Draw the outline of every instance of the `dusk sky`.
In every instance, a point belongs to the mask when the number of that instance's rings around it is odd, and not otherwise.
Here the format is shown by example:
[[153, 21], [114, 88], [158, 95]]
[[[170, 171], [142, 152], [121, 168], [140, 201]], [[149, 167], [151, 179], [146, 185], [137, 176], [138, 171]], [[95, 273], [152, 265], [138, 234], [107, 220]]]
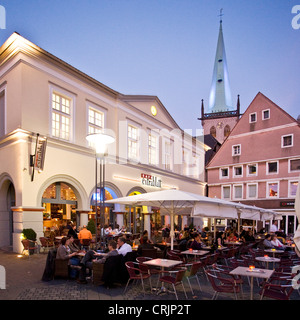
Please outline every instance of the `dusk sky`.
[[236, 105], [236, 96], [240, 94], [241, 112], [245, 111], [258, 92], [261, 92], [296, 119], [300, 113], [300, 30], [292, 27], [292, 18], [300, 25], [300, 14], [298, 19], [292, 8], [300, 4], [300, 0], [122, 0], [10, 0], [4, 1], [0, 0], [0, 4], [6, 9], [6, 29], [0, 30], [0, 40], [1, 44], [15, 31], [40, 47], [111, 88], [123, 94], [156, 95], [182, 129], [193, 129], [202, 128], [198, 119], [202, 98], [207, 109], [219, 27], [219, 11], [223, 7], [223, 30], [233, 104]]

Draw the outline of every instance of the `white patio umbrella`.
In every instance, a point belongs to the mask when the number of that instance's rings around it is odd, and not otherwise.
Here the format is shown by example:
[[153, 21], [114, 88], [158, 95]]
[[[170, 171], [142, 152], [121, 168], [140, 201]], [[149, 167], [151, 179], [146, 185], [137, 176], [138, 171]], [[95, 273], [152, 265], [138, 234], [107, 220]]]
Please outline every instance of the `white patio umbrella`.
[[[246, 214], [247, 209], [250, 213], [250, 206], [246, 206], [242, 204], [226, 201], [216, 198], [211, 198], [197, 194], [187, 192], [179, 190], [170, 189], [168, 190], [164, 190], [147, 193], [131, 196], [123, 197], [106, 201], [106, 203], [115, 203], [133, 206], [153, 206], [162, 208], [162, 211], [169, 213], [170, 217], [171, 230], [170, 234], [171, 238], [171, 249], [173, 249], [174, 231], [174, 216], [180, 214], [186, 214], [190, 212], [193, 216], [218, 217], [236, 219], [240, 216], [237, 214]], [[259, 209], [255, 208], [256, 212]]]
[[[298, 185], [296, 194], [295, 205], [295, 212], [299, 222], [300, 220], [300, 176], [299, 178]], [[300, 256], [300, 224], [298, 224], [298, 226], [294, 236], [294, 240], [295, 244], [296, 245], [295, 250], [298, 256]]]

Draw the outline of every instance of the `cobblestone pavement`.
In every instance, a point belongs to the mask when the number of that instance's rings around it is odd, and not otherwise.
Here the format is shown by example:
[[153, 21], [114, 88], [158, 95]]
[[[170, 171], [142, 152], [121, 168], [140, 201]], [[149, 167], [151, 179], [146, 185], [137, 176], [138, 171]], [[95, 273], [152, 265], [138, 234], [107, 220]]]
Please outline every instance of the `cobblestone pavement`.
[[[23, 256], [19, 258], [17, 254], [11, 252], [0, 250], [0, 265], [4, 266], [6, 271], [6, 289], [0, 289], [0, 300], [83, 300], [122, 301], [130, 301], [147, 300], [156, 301], [167, 300], [165, 301], [175, 300], [175, 296], [171, 294], [156, 295], [150, 292], [150, 288], [148, 282], [146, 282], [146, 293], [144, 296], [140, 285], [130, 285], [125, 295], [123, 294], [125, 286], [116, 285], [112, 288], [107, 288], [102, 285], [98, 286], [94, 285], [89, 281], [88, 284], [79, 284], [74, 280], [58, 279], [47, 282], [40, 281], [44, 271], [47, 254], [40, 253], [29, 257]], [[185, 285], [189, 301], [206, 300], [210, 300], [213, 294], [213, 290], [206, 278], [202, 275], [201, 279], [202, 293], [195, 281], [192, 285], [194, 292], [193, 296], [186, 282]], [[244, 298], [249, 300], [249, 286], [246, 279], [244, 286]], [[217, 300], [234, 300], [234, 296], [221, 294]], [[178, 295], [180, 300], [186, 300], [182, 289], [179, 285], [178, 290]], [[291, 298], [294, 300], [300, 300], [300, 296], [298, 291], [294, 291]], [[254, 298], [259, 299], [258, 291], [259, 289], [255, 282], [254, 289]], [[152, 283], [156, 284], [156, 279], [153, 279]]]

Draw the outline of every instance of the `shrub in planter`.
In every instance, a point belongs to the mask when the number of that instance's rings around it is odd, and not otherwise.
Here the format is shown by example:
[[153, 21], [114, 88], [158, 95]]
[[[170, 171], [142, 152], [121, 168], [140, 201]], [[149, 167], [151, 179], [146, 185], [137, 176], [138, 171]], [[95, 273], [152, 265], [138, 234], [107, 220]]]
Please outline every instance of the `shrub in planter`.
[[[25, 239], [30, 240], [29, 243], [29, 247], [35, 247], [36, 243], [35, 243], [37, 235], [35, 231], [33, 229], [29, 228], [27, 229], [23, 229], [22, 233], [24, 238]], [[29, 254], [33, 254], [34, 252], [34, 250], [33, 249], [29, 249]]]
[[95, 222], [92, 218], [91, 221], [90, 219], [87, 225], [87, 229], [93, 234], [96, 234], [96, 227]]

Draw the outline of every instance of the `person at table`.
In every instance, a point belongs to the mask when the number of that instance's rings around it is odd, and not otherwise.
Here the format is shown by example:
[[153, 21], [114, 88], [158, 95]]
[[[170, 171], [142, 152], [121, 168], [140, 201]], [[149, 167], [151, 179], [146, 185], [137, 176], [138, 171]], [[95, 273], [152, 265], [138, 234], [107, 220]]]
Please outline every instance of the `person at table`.
[[200, 233], [199, 235], [198, 233], [194, 235], [194, 238], [190, 246], [190, 249], [195, 250], [201, 250], [202, 246], [202, 243], [200, 237]]
[[152, 238], [152, 242], [153, 244], [162, 243], [162, 236], [158, 231], [157, 229], [154, 229]]
[[125, 255], [129, 252], [132, 252], [132, 248], [127, 242], [126, 244], [126, 239], [124, 237], [120, 237], [119, 239], [118, 237], [117, 244], [117, 249], [118, 253], [124, 256], [127, 256]]
[[275, 249], [275, 246], [272, 244], [271, 239], [271, 235], [269, 234], [268, 233], [265, 237], [264, 241], [263, 242], [264, 249]]
[[78, 252], [82, 249], [74, 242], [74, 237], [72, 236], [68, 236], [69, 240], [68, 248], [69, 247], [71, 251], [71, 253]]
[[153, 249], [155, 248], [153, 244], [150, 242], [149, 241], [148, 236], [146, 235], [144, 235], [142, 239], [142, 243], [138, 246], [137, 253], [139, 255], [143, 254], [142, 253], [142, 250], [145, 249]]
[[111, 239], [108, 243], [108, 248], [109, 250], [107, 254], [105, 255], [96, 252], [92, 250], [88, 251], [82, 260], [80, 265], [82, 266], [81, 270], [79, 274], [78, 280], [77, 282], [85, 284], [86, 282], [87, 284], [86, 277], [86, 270], [88, 267], [89, 271], [89, 276], [91, 275], [91, 271], [93, 268], [93, 263], [99, 263], [104, 264], [108, 257], [112, 256], [116, 256], [119, 254], [117, 250], [117, 245], [116, 241], [112, 240]]
[[79, 239], [81, 244], [83, 244], [83, 239], [87, 239], [92, 240], [93, 237], [91, 231], [86, 228], [86, 226], [85, 224], [79, 232], [78, 235], [78, 239]]
[[[78, 257], [77, 258], [77, 253], [75, 252], [72, 253], [69, 247], [70, 241], [70, 239], [66, 237], [61, 238], [61, 242], [57, 249], [56, 258], [58, 260], [68, 260], [68, 264], [71, 265], [79, 265], [80, 261]], [[71, 270], [70, 272], [70, 276], [71, 278], [75, 278], [77, 274], [77, 271], [75, 270]]]
[[275, 249], [280, 250], [285, 250], [286, 248], [286, 246], [278, 240], [277, 235], [272, 235], [271, 238], [271, 242], [275, 248]]
[[231, 242], [236, 242], [238, 239], [232, 231], [227, 238], [226, 241]]
[[144, 238], [145, 237], [147, 237], [147, 242], [149, 243], [153, 243], [152, 240], [149, 239], [149, 235], [147, 230], [144, 230], [140, 239], [140, 244], [143, 244]]
[[76, 225], [72, 224], [71, 223], [71, 227], [68, 232], [68, 237], [72, 237], [71, 236], [75, 239], [78, 239], [78, 232], [76, 228]]
[[254, 238], [253, 233], [251, 229], [249, 229], [244, 235], [242, 238], [243, 241], [246, 242], [255, 242], [255, 236]]
[[215, 243], [217, 247], [222, 247], [224, 246], [225, 236], [224, 232], [218, 232], [216, 236], [216, 241]]

